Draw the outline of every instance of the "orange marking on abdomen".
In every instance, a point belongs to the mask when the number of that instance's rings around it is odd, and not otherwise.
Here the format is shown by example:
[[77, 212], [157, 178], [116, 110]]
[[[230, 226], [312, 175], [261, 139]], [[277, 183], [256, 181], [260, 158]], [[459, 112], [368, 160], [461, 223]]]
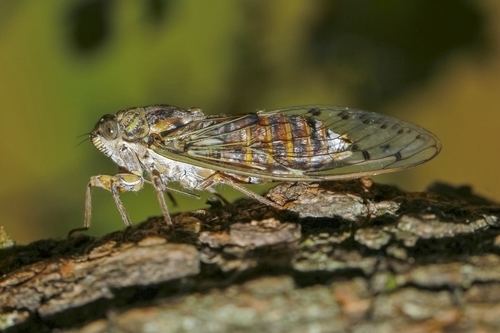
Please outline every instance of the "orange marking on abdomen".
[[269, 116], [259, 116], [259, 121], [258, 123], [260, 127], [263, 131], [263, 136], [261, 139], [262, 142], [267, 143], [271, 143], [272, 141], [272, 132], [270, 126], [269, 120]]
[[[305, 134], [305, 140], [306, 138], [305, 146], [307, 151], [310, 152], [312, 148], [311, 145], [311, 132], [312, 132], [310, 127], [306, 120], [303, 118], [301, 118], [302, 123], [303, 121], [303, 126]], [[309, 164], [311, 164], [313, 155], [312, 153], [307, 153], [308, 160]]]
[[283, 124], [285, 137], [284, 142], [285, 140], [286, 154], [286, 159], [288, 162], [292, 161], [295, 154], [295, 153], [292, 128], [289, 120], [288, 117], [284, 117], [284, 122]]
[[271, 128], [269, 120], [269, 116], [259, 116], [259, 127], [258, 131], [260, 135], [258, 139], [263, 143], [263, 147], [267, 150], [267, 163], [271, 164], [275, 163], [274, 162], [273, 156], [274, 152], [272, 141], [273, 143], [273, 137]]
[[328, 152], [329, 142], [328, 143], [327, 129], [323, 126], [322, 126], [319, 132], [319, 134], [318, 139], [321, 140], [321, 147], [322, 151], [324, 148], [324, 153], [326, 153]]

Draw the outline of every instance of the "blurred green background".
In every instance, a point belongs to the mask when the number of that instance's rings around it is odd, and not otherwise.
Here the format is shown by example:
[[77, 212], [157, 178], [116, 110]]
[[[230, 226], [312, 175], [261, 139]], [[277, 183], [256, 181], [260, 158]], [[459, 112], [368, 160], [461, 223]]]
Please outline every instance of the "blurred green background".
[[[84, 191], [88, 176], [115, 172], [115, 165], [87, 142], [78, 146], [78, 135], [89, 131], [101, 115], [125, 107], [160, 103], [201, 107], [208, 113], [246, 113], [262, 108], [316, 103], [349, 106], [391, 114], [430, 129], [441, 138], [444, 149], [438, 158], [418, 168], [376, 179], [412, 190], [421, 190], [436, 180], [457, 184], [471, 184], [480, 194], [500, 200], [500, 188], [498, 182], [500, 118], [500, 2], [493, 0], [474, 1], [460, 0], [335, 0], [214, 1], [174, 0], [113, 1], [107, 0], [0, 1], [0, 21], [1, 181], [0, 186], [1, 224], [13, 238], [21, 243], [44, 237], [60, 237], [82, 224]], [[110, 195], [95, 189], [92, 235], [123, 227]], [[134, 222], [160, 212], [150, 188], [136, 194], [124, 194], [124, 201]], [[205, 203], [182, 199], [177, 211], [201, 207]]]

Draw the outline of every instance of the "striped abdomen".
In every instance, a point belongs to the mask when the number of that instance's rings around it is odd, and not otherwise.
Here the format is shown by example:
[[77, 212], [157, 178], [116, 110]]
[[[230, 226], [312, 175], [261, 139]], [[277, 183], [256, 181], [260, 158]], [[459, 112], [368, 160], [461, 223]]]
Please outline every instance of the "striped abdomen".
[[201, 137], [188, 142], [187, 150], [190, 155], [214, 159], [224, 163], [235, 164], [275, 172], [292, 169], [301, 170], [320, 169], [324, 167], [332, 167], [338, 154], [348, 150], [350, 144], [348, 140], [329, 129], [319, 120], [311, 117], [296, 115], [286, 115], [279, 113], [273, 114], [251, 114], [222, 123], [207, 132]]

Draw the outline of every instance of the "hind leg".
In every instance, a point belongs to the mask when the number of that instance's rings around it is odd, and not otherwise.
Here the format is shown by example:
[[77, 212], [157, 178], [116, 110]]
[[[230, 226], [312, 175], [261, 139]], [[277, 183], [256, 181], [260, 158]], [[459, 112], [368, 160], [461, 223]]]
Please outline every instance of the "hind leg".
[[203, 182], [200, 186], [202, 190], [207, 190], [218, 184], [224, 184], [229, 186], [244, 194], [249, 197], [254, 199], [264, 204], [280, 210], [284, 209], [282, 206], [254, 192], [250, 190], [239, 184], [238, 180], [228, 175], [221, 173], [215, 173], [203, 181]]

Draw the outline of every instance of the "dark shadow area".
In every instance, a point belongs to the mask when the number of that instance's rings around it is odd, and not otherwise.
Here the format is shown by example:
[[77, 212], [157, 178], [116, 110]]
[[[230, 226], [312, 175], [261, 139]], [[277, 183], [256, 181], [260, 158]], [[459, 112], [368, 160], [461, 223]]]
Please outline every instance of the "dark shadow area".
[[145, 9], [146, 15], [145, 17], [147, 21], [149, 21], [154, 25], [163, 23], [166, 19], [170, 10], [173, 4], [174, 5], [172, 0], [149, 0], [144, 2]]
[[[69, 40], [76, 52], [85, 55], [92, 53], [103, 47], [109, 38], [111, 38], [113, 31], [113, 12], [117, 4], [112, 0], [108, 1], [104, 0], [89, 0], [87, 1], [80, 1], [71, 7], [68, 14], [67, 21], [69, 29]], [[143, 2], [144, 18], [146, 22], [155, 25], [164, 23], [173, 2], [169, 0], [148, 0]]]
[[[262, 96], [268, 95], [277, 80], [284, 80], [278, 74], [298, 81], [302, 70], [307, 77], [310, 73], [317, 73], [327, 82], [332, 82], [332, 88], [340, 86], [353, 94], [358, 106], [373, 109], [412, 88], [420, 85], [434, 75], [438, 67], [452, 56], [466, 50], [485, 55], [488, 51], [484, 17], [474, 2], [447, 0], [438, 2], [413, 0], [401, 2], [397, 1], [377, 2], [365, 0], [340, 0], [336, 1], [323, 1], [317, 7], [313, 19], [307, 20], [302, 28], [306, 33], [306, 38], [300, 39], [297, 50], [291, 57], [299, 62], [291, 64], [290, 72], [282, 68], [276, 68], [274, 63], [268, 63], [266, 55], [269, 51], [263, 47], [262, 36], [267, 36], [266, 7], [253, 2], [246, 3], [244, 8], [245, 28], [234, 44], [237, 66], [233, 79], [235, 90], [229, 95], [233, 97], [228, 102], [228, 110], [240, 110]], [[279, 47], [281, 41], [276, 39], [274, 47]], [[287, 66], [287, 58], [279, 66]]]
[[362, 73], [363, 81], [354, 83], [356, 96], [362, 105], [378, 105], [397, 96], [409, 88], [419, 84], [433, 74], [438, 66], [460, 50], [469, 50], [480, 53], [487, 51], [486, 34], [482, 15], [474, 2], [461, 0], [429, 1], [412, 0], [403, 2], [397, 1], [378, 2], [363, 0], [342, 0], [338, 1], [323, 1], [322, 10], [319, 17], [312, 25], [308, 44], [305, 48], [310, 62], [319, 68], [324, 68], [324, 75], [334, 80], [341, 72]]
[[68, 31], [69, 35], [69, 40], [73, 47], [78, 53], [85, 54], [89, 54], [96, 51], [104, 45], [112, 32], [111, 21], [111, 17], [114, 4], [114, 1], [98, 0], [89, 0], [87, 1], [80, 1], [70, 8], [67, 18]]

